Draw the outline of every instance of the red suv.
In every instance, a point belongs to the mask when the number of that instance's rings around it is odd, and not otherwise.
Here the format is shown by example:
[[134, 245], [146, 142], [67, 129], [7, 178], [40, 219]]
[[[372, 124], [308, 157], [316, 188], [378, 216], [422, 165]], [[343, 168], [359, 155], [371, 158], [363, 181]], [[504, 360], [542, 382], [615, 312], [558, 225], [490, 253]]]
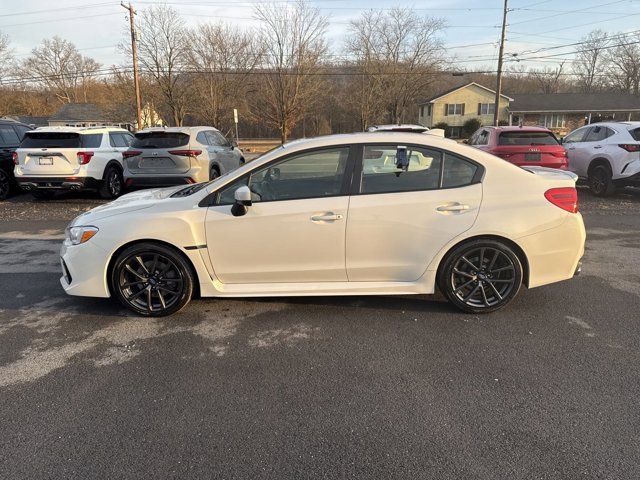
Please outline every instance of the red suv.
[[468, 144], [504, 159], [518, 166], [533, 165], [566, 170], [568, 166], [567, 153], [553, 133], [549, 129], [542, 127], [505, 127], [483, 127], [476, 131], [468, 140]]

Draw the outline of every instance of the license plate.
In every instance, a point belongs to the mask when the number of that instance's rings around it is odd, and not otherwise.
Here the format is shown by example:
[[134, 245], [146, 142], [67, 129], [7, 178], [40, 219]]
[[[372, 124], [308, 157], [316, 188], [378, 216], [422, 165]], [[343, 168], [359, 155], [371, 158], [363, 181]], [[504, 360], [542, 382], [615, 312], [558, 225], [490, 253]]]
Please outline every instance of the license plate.
[[53, 165], [53, 158], [51, 157], [40, 157], [39, 160], [39, 165]]
[[540, 161], [541, 159], [541, 154], [539, 153], [526, 153], [525, 156], [525, 161]]

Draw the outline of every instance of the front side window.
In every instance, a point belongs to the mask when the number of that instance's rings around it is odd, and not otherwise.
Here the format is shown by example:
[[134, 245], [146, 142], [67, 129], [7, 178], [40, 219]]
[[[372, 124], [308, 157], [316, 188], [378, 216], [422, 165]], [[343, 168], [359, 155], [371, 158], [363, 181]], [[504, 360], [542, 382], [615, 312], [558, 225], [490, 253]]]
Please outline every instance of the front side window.
[[566, 136], [563, 141], [563, 144], [576, 143], [582, 142], [584, 139], [585, 135], [589, 129], [590, 128], [582, 128], [571, 133]]
[[274, 201], [324, 197], [340, 195], [342, 188], [349, 152], [349, 146], [329, 149], [317, 150], [301, 153], [253, 171], [250, 176], [248, 185], [254, 195], [254, 202]]
[[464, 115], [464, 104], [448, 104], [447, 107], [447, 115]]
[[[365, 194], [428, 190], [439, 188], [442, 156], [441, 152], [412, 146], [390, 145], [369, 145], [364, 148], [363, 154], [360, 192]], [[408, 160], [408, 167], [405, 171], [397, 166], [399, 156], [405, 156]]]

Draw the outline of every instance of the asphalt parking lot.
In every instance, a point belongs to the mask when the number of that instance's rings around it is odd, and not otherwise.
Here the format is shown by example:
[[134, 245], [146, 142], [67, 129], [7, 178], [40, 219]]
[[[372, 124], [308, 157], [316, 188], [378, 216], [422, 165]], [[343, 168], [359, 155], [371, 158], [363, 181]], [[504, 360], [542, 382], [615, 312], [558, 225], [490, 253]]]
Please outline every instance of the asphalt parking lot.
[[196, 300], [177, 316], [156, 320], [137, 318], [109, 300], [66, 297], [59, 284], [58, 248], [68, 220], [103, 201], [89, 195], [69, 195], [50, 202], [38, 202], [23, 194], [0, 205], [0, 478], [307, 478], [624, 479], [640, 477], [640, 191], [629, 189], [603, 201], [580, 189], [580, 206], [589, 232], [582, 276], [568, 282], [522, 292], [506, 310], [480, 317], [460, 314], [438, 296], [293, 298], [238, 300]]

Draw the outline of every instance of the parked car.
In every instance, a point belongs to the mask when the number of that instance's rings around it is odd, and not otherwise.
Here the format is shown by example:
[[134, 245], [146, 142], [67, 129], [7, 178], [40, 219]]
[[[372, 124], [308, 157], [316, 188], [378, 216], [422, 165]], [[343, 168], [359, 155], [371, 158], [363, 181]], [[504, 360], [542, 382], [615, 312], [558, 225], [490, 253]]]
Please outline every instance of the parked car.
[[123, 193], [124, 186], [122, 174], [122, 155], [134, 138], [127, 130], [115, 127], [42, 127], [26, 133], [14, 156], [15, 176], [19, 185], [35, 197], [41, 199], [51, 198], [56, 191], [71, 190], [75, 191], [86, 190], [97, 190], [103, 198], [115, 198]]
[[[585, 231], [581, 215], [577, 211], [576, 176], [569, 172], [533, 167], [520, 168], [479, 150], [440, 137], [414, 133], [382, 132], [336, 135], [296, 141], [273, 150], [230, 173], [206, 183], [131, 193], [77, 217], [69, 226], [61, 252], [63, 275], [60, 283], [69, 295], [114, 297], [139, 315], [164, 316], [182, 309], [196, 292], [203, 297], [263, 297], [278, 296], [431, 294], [437, 286], [462, 311], [478, 313], [489, 312], [508, 305], [523, 284], [531, 288], [571, 278], [579, 268], [584, 249]], [[395, 159], [395, 169], [386, 168], [389, 158]]]
[[562, 141], [568, 153], [569, 163], [569, 168], [583, 179], [587, 179], [591, 191], [598, 196], [608, 196], [615, 192], [616, 188], [633, 185], [640, 186], [640, 122], [607, 122], [584, 126], [568, 134]]
[[4, 200], [14, 191], [18, 190], [13, 171], [13, 155], [24, 135], [28, 131], [32, 129], [30, 126], [9, 120], [0, 119], [0, 200]]
[[228, 140], [220, 131], [212, 127], [178, 127], [145, 129], [135, 134], [135, 139], [130, 148], [125, 154], [125, 181], [127, 186], [135, 187], [154, 186], [167, 186], [196, 183], [212, 180], [244, 164], [245, 160], [242, 152], [233, 141]]
[[472, 146], [502, 158], [518, 166], [533, 165], [551, 168], [568, 169], [567, 153], [553, 133], [549, 129], [542, 127], [525, 127], [503, 126], [497, 127], [489, 126], [478, 129], [470, 138], [467, 143]]

